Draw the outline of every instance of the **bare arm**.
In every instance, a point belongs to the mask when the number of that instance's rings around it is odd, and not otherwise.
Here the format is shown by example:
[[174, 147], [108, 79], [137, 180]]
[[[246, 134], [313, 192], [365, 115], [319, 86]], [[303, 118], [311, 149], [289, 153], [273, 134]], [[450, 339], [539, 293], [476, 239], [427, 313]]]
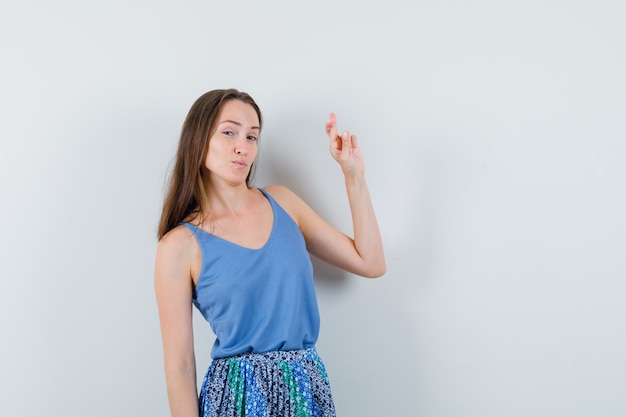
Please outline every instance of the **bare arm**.
[[326, 222], [318, 215], [302, 200], [286, 188], [277, 186], [268, 187], [268, 190], [290, 214], [298, 224], [305, 238], [309, 252], [320, 259], [345, 270], [365, 277], [374, 278], [383, 275], [386, 270], [382, 241], [364, 173], [364, 164], [356, 136], [345, 132], [342, 136], [337, 135], [335, 115], [331, 114], [330, 119], [326, 125], [326, 131], [330, 138], [330, 151], [332, 156], [340, 164], [344, 177], [352, 217], [354, 238], [349, 237]]
[[155, 289], [159, 313], [164, 355], [164, 362], [168, 396], [172, 417], [197, 417], [199, 413], [196, 380], [196, 371], [192, 324], [192, 297], [193, 285], [192, 276], [193, 266], [199, 250], [190, 231], [180, 226], [167, 234], [158, 244], [155, 266]]

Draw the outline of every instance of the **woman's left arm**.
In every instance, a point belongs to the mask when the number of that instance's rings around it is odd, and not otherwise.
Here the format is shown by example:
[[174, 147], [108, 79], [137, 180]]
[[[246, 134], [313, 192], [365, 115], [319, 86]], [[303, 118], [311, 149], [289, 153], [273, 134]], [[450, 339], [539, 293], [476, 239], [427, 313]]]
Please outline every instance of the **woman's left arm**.
[[331, 113], [330, 118], [326, 125], [326, 132], [330, 139], [330, 153], [340, 165], [343, 173], [353, 222], [353, 239], [329, 224], [318, 215], [302, 200], [284, 187], [272, 187], [268, 189], [288, 211], [297, 222], [304, 236], [309, 252], [317, 258], [350, 272], [364, 277], [373, 278], [382, 276], [386, 270], [382, 241], [375, 213], [365, 178], [363, 160], [356, 136], [345, 131], [340, 137], [337, 133], [335, 115]]

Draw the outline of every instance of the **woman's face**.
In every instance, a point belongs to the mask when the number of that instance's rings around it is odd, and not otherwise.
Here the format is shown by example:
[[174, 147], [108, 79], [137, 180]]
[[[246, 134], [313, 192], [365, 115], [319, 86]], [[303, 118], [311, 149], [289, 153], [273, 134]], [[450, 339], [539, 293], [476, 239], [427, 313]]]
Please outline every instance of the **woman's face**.
[[215, 132], [210, 139], [205, 164], [210, 174], [209, 181], [214, 182], [222, 182], [232, 185], [238, 185], [246, 180], [258, 151], [257, 143], [260, 132], [259, 120], [256, 112], [252, 106], [238, 100], [230, 100], [223, 105], [218, 120]]

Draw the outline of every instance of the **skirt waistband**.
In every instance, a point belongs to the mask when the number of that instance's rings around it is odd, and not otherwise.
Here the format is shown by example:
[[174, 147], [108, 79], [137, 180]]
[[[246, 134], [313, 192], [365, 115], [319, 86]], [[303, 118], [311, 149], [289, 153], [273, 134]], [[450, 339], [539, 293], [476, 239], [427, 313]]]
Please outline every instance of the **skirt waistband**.
[[246, 360], [254, 363], [271, 362], [297, 362], [305, 360], [312, 360], [319, 359], [319, 356], [315, 347], [310, 347], [305, 349], [280, 351], [271, 351], [258, 353], [252, 352], [247, 352], [233, 356], [221, 358], [215, 358], [212, 362], [221, 361]]

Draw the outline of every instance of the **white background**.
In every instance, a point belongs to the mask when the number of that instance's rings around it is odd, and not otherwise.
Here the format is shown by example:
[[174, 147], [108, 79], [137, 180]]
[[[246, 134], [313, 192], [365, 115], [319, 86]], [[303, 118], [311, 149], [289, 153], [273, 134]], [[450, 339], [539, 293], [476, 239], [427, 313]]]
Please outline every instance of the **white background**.
[[[184, 117], [195, 98], [210, 89], [232, 87], [251, 93], [265, 113], [257, 186], [280, 182], [292, 188], [333, 224], [350, 234], [351, 227], [340, 170], [328, 154], [324, 125], [330, 111], [337, 112], [339, 128], [357, 132], [366, 159], [367, 175], [384, 239], [388, 268], [385, 278], [367, 281], [315, 262], [322, 326], [318, 348], [328, 368], [340, 417], [399, 416], [451, 417], [626, 416], [626, 3], [608, 0], [564, 1], [269, 1], [2, 1], [0, 16], [0, 231], [0, 416], [168, 416], [160, 337], [152, 281], [156, 226], [166, 179]], [[208, 325], [196, 320], [199, 378], [208, 366], [212, 337]]]

